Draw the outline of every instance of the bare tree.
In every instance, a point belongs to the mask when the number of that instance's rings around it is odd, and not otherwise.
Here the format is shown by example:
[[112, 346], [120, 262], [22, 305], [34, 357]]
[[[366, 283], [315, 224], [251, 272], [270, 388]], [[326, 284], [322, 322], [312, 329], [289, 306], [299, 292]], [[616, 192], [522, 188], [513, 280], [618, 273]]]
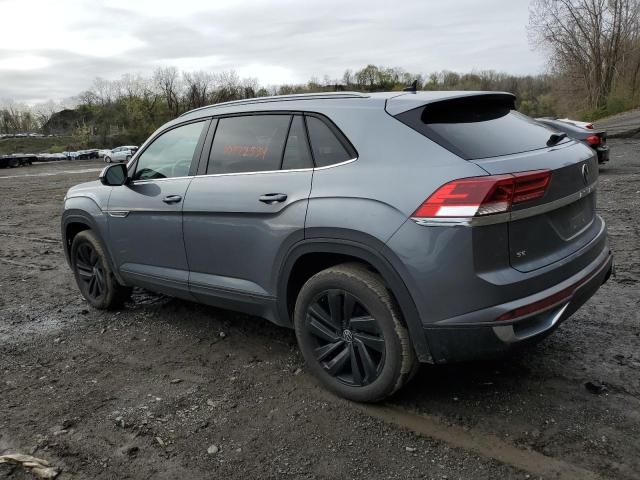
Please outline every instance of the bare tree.
[[153, 74], [153, 80], [159, 90], [162, 94], [164, 96], [167, 108], [173, 115], [178, 115], [180, 107], [179, 106], [179, 91], [180, 87], [179, 82], [179, 75], [177, 69], [174, 67], [158, 67]]
[[351, 70], [350, 69], [346, 69], [343, 75], [342, 80], [342, 81], [344, 85], [347, 89], [350, 89], [352, 84], [353, 84], [353, 74]]
[[95, 96], [96, 102], [103, 106], [108, 105], [112, 103], [117, 99], [117, 95], [118, 91], [116, 83], [102, 78], [98, 76], [94, 81], [91, 90]]
[[49, 101], [41, 104], [33, 105], [32, 110], [39, 128], [40, 129], [46, 125], [54, 114], [58, 111], [62, 110], [62, 106], [53, 101]]
[[576, 77], [581, 81], [587, 95], [589, 105], [596, 108], [604, 106], [627, 57], [636, 46], [639, 36], [640, 12], [640, 0], [533, 0], [531, 4], [529, 29], [532, 43], [544, 45], [549, 48], [551, 66], [560, 73]]
[[195, 72], [183, 72], [183, 80], [185, 87], [185, 102], [187, 109], [202, 107], [208, 103], [209, 94], [213, 84], [213, 76], [209, 73], [202, 71]]

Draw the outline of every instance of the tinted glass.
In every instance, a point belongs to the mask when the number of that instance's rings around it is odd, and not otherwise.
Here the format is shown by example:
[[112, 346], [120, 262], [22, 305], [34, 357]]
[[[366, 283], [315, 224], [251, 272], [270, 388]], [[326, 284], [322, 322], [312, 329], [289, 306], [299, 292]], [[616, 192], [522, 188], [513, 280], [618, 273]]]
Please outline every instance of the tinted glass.
[[306, 117], [310, 140], [316, 167], [321, 167], [345, 161], [352, 158], [346, 149], [333, 132], [323, 121], [315, 117]]
[[311, 157], [302, 116], [295, 116], [292, 122], [287, 140], [282, 163], [282, 169], [285, 170], [307, 168], [313, 167], [313, 163]]
[[138, 160], [134, 179], [155, 179], [187, 176], [192, 162], [196, 146], [206, 122], [198, 122], [175, 128], [161, 135], [142, 153]]
[[290, 115], [254, 115], [247, 116], [223, 118], [219, 120], [210, 156], [207, 173], [232, 173], [279, 170], [281, 163], [284, 145], [290, 121]]
[[519, 153], [548, 147], [547, 142], [553, 132], [530, 118], [515, 111], [512, 99], [479, 99], [477, 97], [439, 102], [398, 115], [397, 118], [454, 153], [466, 159], [477, 159]]

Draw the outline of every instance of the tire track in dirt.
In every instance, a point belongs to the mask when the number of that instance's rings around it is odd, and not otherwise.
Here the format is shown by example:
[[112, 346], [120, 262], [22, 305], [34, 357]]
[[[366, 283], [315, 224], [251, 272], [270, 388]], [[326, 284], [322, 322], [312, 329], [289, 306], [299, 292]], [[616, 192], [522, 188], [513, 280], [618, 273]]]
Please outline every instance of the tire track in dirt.
[[54, 244], [59, 245], [61, 244], [61, 240], [57, 240], [48, 238], [38, 237], [33, 237], [22, 235], [0, 232], [0, 236], [12, 238], [22, 239], [30, 241], [46, 243]]
[[38, 269], [42, 271], [49, 270], [53, 270], [57, 267], [49, 265], [42, 265], [20, 262], [0, 257], [0, 262], [15, 266], [19, 266], [20, 267]]
[[599, 480], [603, 478], [593, 472], [555, 458], [547, 456], [532, 450], [523, 450], [503, 441], [495, 435], [486, 433], [471, 429], [464, 429], [457, 425], [445, 425], [437, 417], [414, 414], [406, 410], [391, 406], [352, 404], [361, 412], [389, 424], [427, 436], [443, 442], [453, 447], [460, 448], [517, 468], [536, 476], [565, 480]]

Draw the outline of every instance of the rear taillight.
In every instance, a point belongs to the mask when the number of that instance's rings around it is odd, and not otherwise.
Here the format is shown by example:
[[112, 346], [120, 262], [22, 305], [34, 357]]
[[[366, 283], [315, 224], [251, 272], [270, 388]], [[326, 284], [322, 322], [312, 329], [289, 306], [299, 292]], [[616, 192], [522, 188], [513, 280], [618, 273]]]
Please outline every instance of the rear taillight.
[[599, 136], [595, 135], [591, 135], [586, 138], [587, 143], [592, 146], [596, 146], [600, 144], [601, 142], [601, 140]]
[[589, 123], [585, 125], [585, 128], [588, 129], [592, 129], [594, 128], [592, 123]]
[[545, 193], [551, 178], [551, 173], [548, 169], [511, 174], [468, 178], [452, 181], [442, 186], [427, 199], [413, 214], [412, 218], [468, 217], [481, 216], [507, 212], [511, 210], [512, 205], [541, 198]]

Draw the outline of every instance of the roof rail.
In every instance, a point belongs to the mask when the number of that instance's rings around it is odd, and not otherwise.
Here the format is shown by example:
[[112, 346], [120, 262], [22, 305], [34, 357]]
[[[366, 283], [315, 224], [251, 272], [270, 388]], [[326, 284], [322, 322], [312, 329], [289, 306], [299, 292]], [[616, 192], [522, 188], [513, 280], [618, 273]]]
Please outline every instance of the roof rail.
[[240, 105], [256, 103], [263, 103], [283, 101], [288, 101], [312, 99], [350, 98], [368, 98], [369, 95], [358, 92], [319, 92], [317, 93], [311, 93], [269, 96], [267, 97], [260, 97], [245, 99], [223, 102], [209, 105], [190, 110], [180, 115], [181, 117], [194, 112], [206, 109], [211, 109], [233, 105]]

